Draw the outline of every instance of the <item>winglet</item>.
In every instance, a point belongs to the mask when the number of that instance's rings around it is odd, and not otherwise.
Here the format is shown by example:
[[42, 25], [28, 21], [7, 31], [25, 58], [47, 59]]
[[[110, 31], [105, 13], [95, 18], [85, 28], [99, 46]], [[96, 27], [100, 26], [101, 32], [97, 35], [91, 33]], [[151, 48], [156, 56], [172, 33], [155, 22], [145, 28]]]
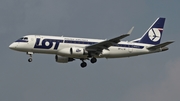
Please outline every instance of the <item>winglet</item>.
[[128, 33], [130, 35], [132, 32], [134, 28], [134, 26], [128, 31], [127, 35]]

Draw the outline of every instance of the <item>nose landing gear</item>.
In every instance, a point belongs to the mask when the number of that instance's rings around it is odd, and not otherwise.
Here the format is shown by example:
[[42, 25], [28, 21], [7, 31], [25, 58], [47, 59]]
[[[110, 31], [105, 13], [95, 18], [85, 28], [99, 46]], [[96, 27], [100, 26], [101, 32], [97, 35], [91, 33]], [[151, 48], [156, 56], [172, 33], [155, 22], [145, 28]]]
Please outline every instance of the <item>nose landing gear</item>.
[[27, 52], [27, 53], [30, 57], [28, 60], [28, 62], [32, 62], [32, 56], [33, 52]]
[[29, 57], [28, 62], [32, 62], [32, 58], [30, 58]]

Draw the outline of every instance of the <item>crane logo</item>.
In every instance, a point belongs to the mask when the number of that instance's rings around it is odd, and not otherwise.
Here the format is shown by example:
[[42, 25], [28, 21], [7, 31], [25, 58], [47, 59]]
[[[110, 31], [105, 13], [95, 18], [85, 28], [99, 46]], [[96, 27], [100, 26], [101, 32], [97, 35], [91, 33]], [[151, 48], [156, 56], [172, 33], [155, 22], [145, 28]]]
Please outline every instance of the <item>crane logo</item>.
[[77, 49], [76, 52], [81, 52], [81, 50], [79, 49]]
[[154, 42], [155, 42], [159, 41], [161, 37], [161, 32], [159, 31], [164, 29], [158, 28], [153, 28], [151, 29], [150, 29], [148, 33], [149, 39], [153, 41]]

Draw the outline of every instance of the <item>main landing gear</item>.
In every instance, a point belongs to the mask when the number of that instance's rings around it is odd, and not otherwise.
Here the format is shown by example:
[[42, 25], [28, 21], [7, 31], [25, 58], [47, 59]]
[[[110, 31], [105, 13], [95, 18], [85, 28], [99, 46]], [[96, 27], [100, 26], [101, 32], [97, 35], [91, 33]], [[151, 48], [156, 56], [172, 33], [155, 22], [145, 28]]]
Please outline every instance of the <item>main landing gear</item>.
[[[87, 65], [87, 63], [83, 61], [86, 60], [84, 59], [79, 59], [82, 60], [82, 63], [79, 65], [83, 68], [85, 68]], [[90, 59], [91, 64], [92, 63], [96, 63], [97, 61], [98, 60], [94, 57]]]
[[30, 57], [28, 60], [28, 62], [32, 62], [32, 58], [33, 52], [27, 52], [27, 53]]
[[82, 68], [85, 68], [87, 65], [87, 63], [83, 61], [80, 65], [81, 65]]
[[97, 59], [93, 57], [93, 59], [92, 57], [90, 61], [92, 62], [90, 63], [96, 63], [97, 61]]

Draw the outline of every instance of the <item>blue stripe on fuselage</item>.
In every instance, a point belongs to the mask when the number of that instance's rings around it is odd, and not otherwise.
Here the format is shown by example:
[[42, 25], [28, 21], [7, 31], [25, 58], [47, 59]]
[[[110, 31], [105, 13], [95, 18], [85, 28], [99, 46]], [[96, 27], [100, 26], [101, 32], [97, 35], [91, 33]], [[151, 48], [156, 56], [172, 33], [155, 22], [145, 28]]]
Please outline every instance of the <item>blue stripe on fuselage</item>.
[[[64, 43], [78, 44], [85, 44], [92, 45], [97, 43], [99, 42], [95, 42], [83, 41], [75, 41], [69, 40], [65, 40]], [[122, 44], [118, 44], [116, 45], [112, 45], [116, 47], [121, 47], [132, 48], [143, 49], [144, 47], [145, 46], [135, 45]]]
[[[44, 49], [48, 49], [52, 48], [55, 43], [54, 50], [57, 50], [60, 43], [63, 43], [63, 40], [53, 39], [46, 39], [40, 40], [42, 39], [38, 38], [37, 37], [36, 42], [34, 46], [34, 48]], [[88, 45], [92, 45], [97, 43], [99, 42], [95, 42], [83, 41], [79, 41], [69, 40], [65, 40], [64, 43], [77, 44]], [[121, 47], [130, 48], [143, 49], [144, 47], [145, 46], [136, 45], [122, 44], [119, 44], [115, 45], [112, 46], [116, 47]]]

